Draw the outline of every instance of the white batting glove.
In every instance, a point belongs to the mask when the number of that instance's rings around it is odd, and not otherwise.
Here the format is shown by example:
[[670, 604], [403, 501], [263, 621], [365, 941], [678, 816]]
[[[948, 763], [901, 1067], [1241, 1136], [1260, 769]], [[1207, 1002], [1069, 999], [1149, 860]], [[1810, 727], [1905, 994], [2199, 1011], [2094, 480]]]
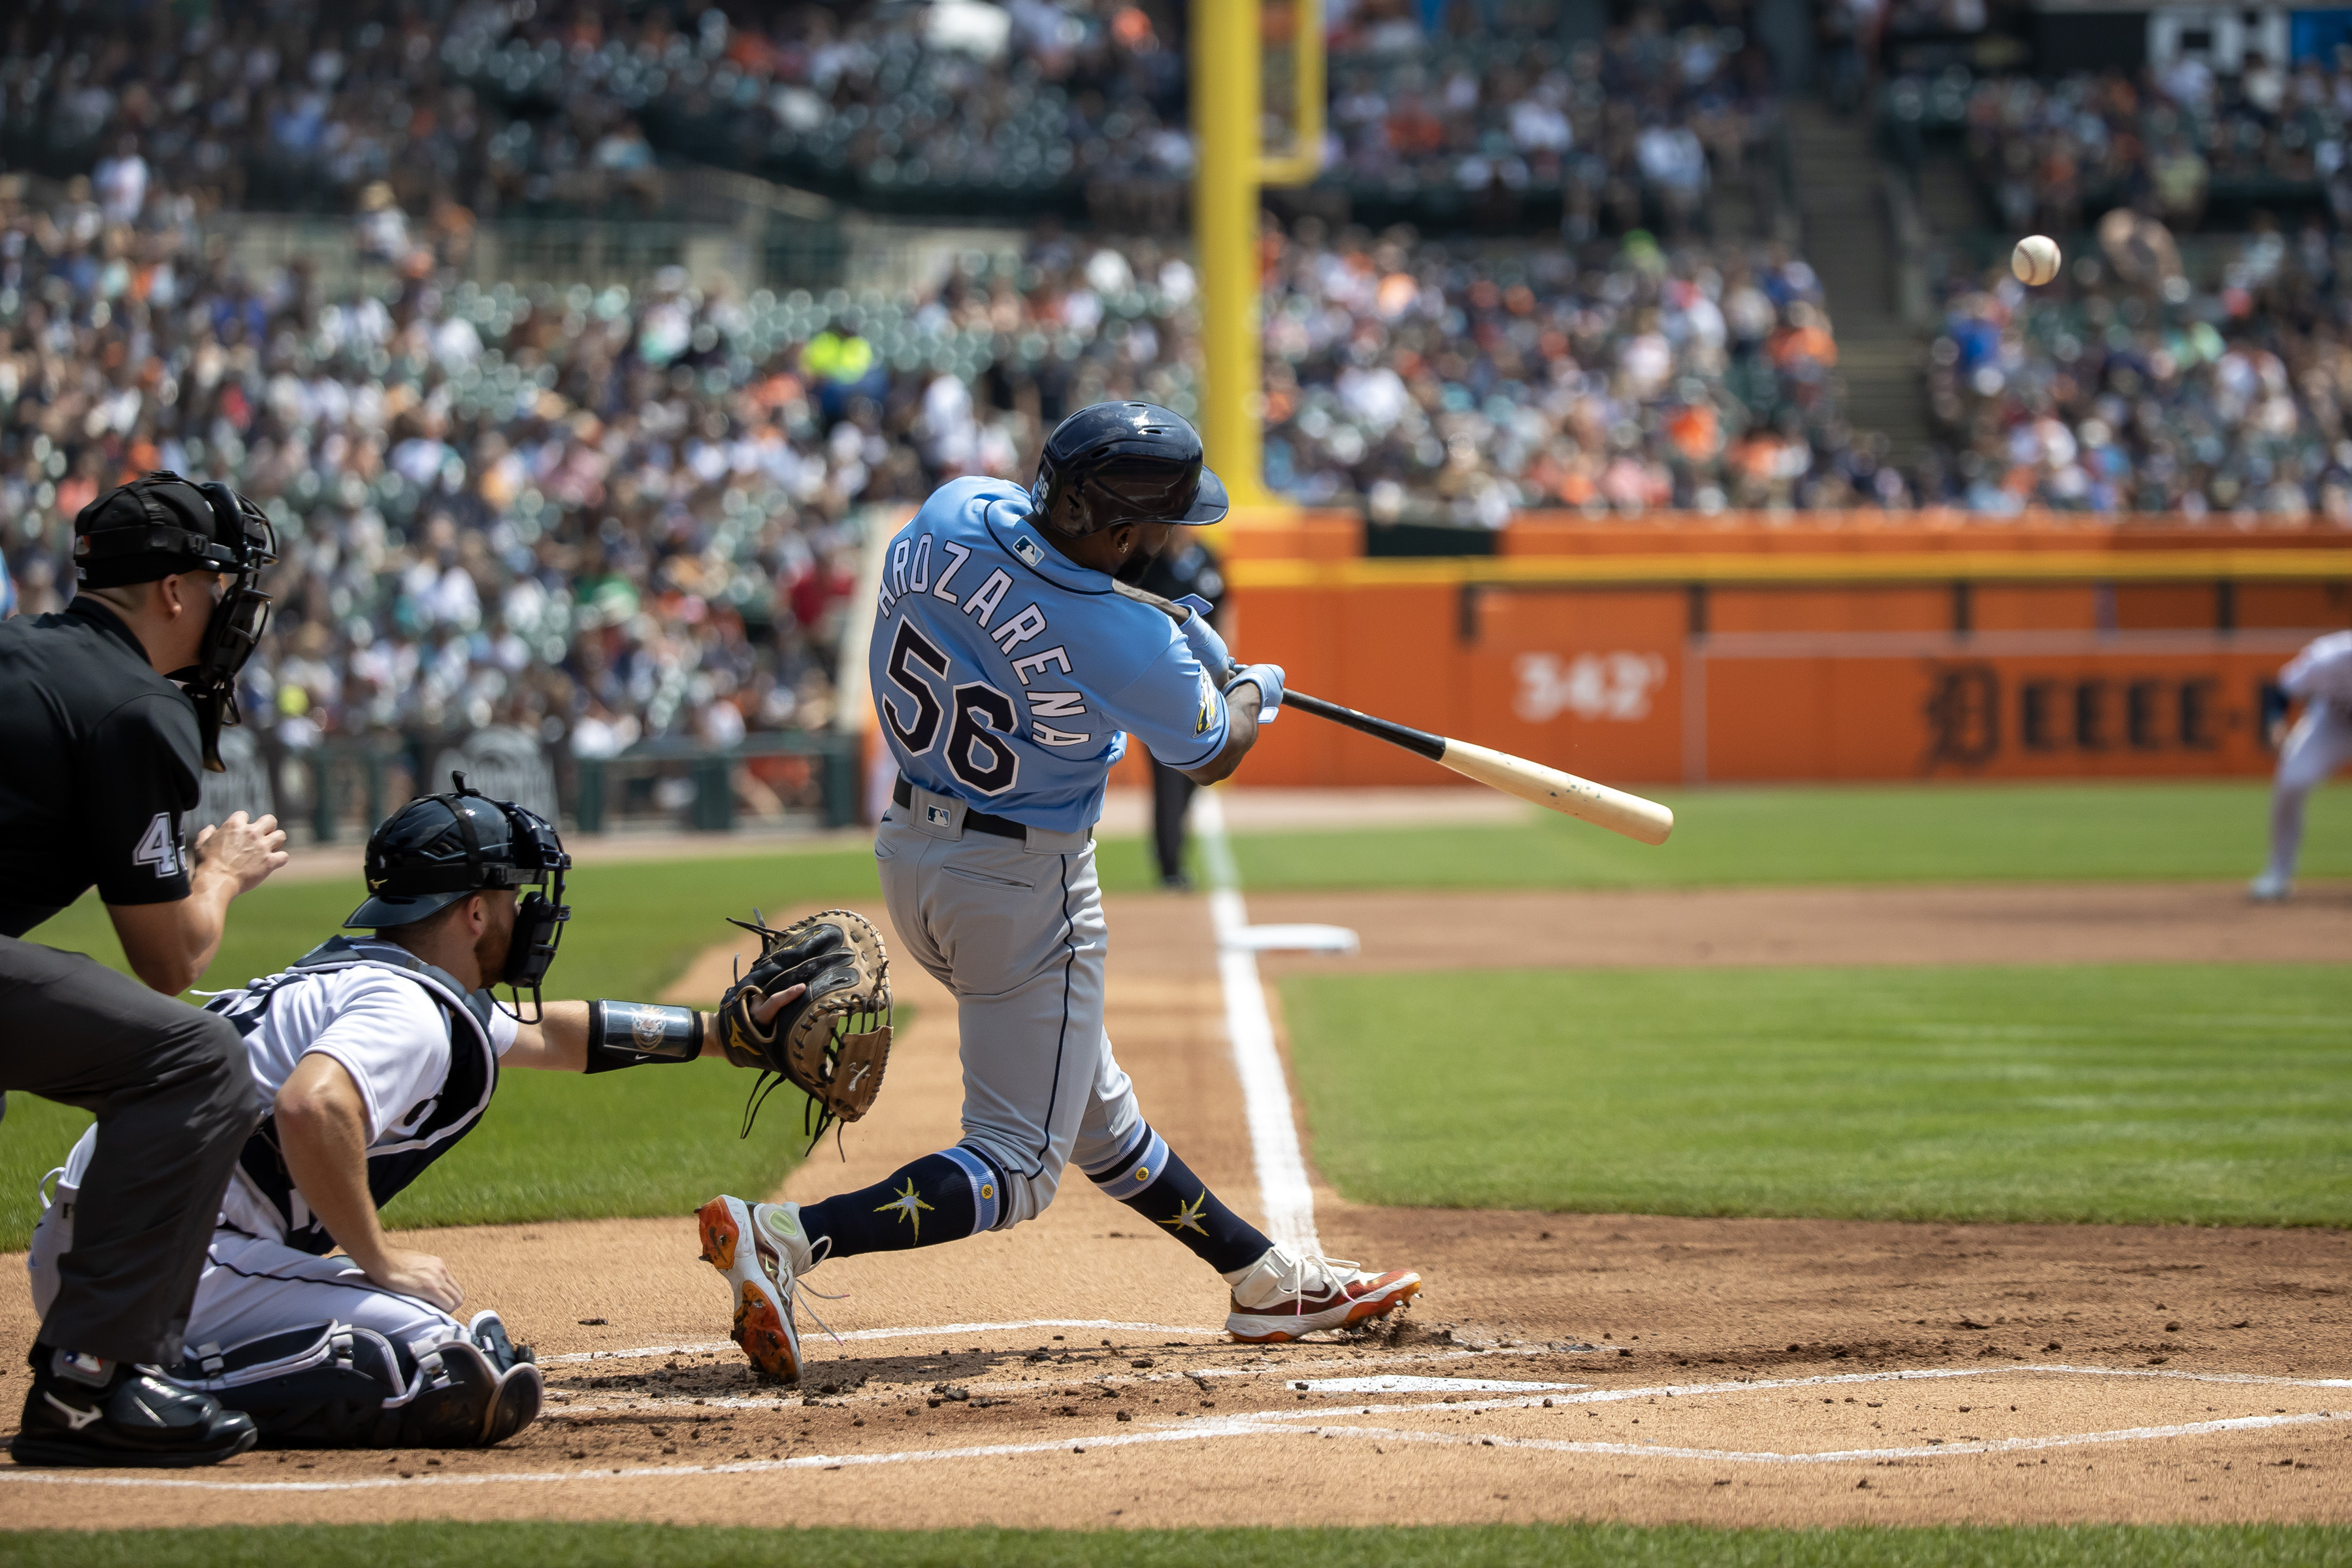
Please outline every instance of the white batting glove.
[[1261, 692], [1260, 706], [1257, 717], [1259, 724], [1269, 724], [1276, 719], [1284, 696], [1285, 671], [1278, 664], [1259, 663], [1245, 666], [1238, 669], [1225, 688], [1229, 700], [1235, 689], [1244, 682], [1255, 685]]

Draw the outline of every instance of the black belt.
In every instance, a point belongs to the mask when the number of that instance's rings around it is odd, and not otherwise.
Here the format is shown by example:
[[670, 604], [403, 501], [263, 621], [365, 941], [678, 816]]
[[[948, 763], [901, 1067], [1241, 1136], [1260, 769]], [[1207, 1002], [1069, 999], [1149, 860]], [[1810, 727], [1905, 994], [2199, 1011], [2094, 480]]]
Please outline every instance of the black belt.
[[[1026, 841], [1029, 830], [1027, 826], [1011, 819], [967, 808], [962, 819], [964, 827], [998, 837]], [[902, 776], [896, 781], [891, 798], [898, 807], [912, 809], [912, 785]]]

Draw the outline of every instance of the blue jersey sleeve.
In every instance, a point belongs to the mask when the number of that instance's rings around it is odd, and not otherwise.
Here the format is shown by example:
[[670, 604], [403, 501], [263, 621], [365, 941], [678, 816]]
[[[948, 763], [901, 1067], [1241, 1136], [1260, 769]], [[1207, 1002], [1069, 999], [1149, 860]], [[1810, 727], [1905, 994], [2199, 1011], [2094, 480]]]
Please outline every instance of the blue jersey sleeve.
[[1171, 626], [1168, 647], [1126, 687], [1104, 700], [1108, 714], [1122, 730], [1139, 739], [1160, 763], [1181, 771], [1201, 767], [1222, 752], [1227, 737], [1228, 717], [1225, 698]]

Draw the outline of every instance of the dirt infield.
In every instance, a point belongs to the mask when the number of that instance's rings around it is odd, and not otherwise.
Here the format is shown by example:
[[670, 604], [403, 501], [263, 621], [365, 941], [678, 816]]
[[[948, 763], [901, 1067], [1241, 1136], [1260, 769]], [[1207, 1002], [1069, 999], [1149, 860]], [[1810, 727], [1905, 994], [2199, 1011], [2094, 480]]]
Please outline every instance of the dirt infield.
[[[2352, 1519], [2351, 1234], [1726, 1221], [1359, 1208], [1318, 1189], [1316, 1221], [1332, 1252], [1423, 1270], [1427, 1292], [1392, 1332], [1264, 1350], [1223, 1342], [1221, 1285], [1180, 1249], [1077, 1182], [1039, 1223], [939, 1250], [841, 1260], [814, 1277], [840, 1345], [811, 1329], [805, 1388], [761, 1388], [725, 1339], [725, 1289], [696, 1256], [689, 1218], [415, 1233], [541, 1352], [552, 1385], [551, 1417], [491, 1453], [251, 1454], [217, 1469], [173, 1476], [0, 1471], [0, 1514], [17, 1525], [548, 1517], [781, 1523], [1133, 1525], [1613, 1519], [1746, 1523]], [[1445, 966], [1505, 942], [1496, 963], [2042, 962], [2342, 956], [2351, 914], [2341, 898], [2248, 912], [2222, 889], [2132, 888], [1254, 899], [1258, 921], [1338, 920], [1363, 931], [1365, 965]], [[1257, 1197], [1207, 915], [1197, 899], [1116, 900], [1109, 1029], [1156, 1124], [1245, 1214]], [[955, 1138], [959, 1088], [950, 998], [908, 965], [900, 994], [919, 1005], [877, 1114], [793, 1174], [786, 1194], [808, 1199], [868, 1181]], [[14, 1344], [32, 1331], [19, 1256], [0, 1260], [0, 1321]], [[714, 952], [679, 989], [702, 991], [728, 964]]]

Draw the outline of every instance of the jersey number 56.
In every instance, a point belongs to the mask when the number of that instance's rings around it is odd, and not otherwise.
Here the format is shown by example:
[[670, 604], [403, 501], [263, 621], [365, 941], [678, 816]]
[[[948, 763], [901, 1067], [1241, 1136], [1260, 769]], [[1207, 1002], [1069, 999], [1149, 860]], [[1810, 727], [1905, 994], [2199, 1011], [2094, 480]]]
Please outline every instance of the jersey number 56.
[[[1020, 760], [1006, 738], [1016, 731], [1019, 710], [1011, 697], [982, 681], [952, 682], [950, 658], [930, 643], [910, 622], [901, 621], [885, 668], [888, 680], [912, 704], [910, 713], [887, 692], [881, 703], [885, 721], [909, 758], [929, 753], [952, 707], [942, 761], [955, 778], [984, 795], [998, 796], [1015, 787]], [[944, 706], [935, 687], [949, 690], [948, 702]]]

